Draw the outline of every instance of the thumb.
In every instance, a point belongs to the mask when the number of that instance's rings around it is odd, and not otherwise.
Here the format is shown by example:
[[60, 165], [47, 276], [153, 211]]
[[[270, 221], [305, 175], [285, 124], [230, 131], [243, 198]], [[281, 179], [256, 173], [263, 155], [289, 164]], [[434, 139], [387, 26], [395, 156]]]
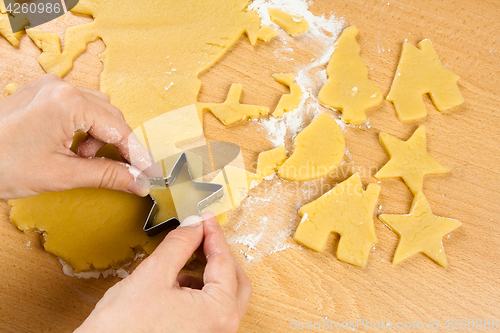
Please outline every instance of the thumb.
[[168, 233], [160, 245], [156, 249], [143, 263], [149, 262], [148, 265], [156, 267], [155, 270], [168, 285], [173, 286], [177, 284], [177, 277], [180, 271], [202, 242], [204, 233], [203, 230], [203, 219], [199, 216], [189, 216], [175, 229]]
[[122, 191], [135, 194], [143, 197], [149, 194], [150, 185], [149, 178], [137, 168], [127, 164], [103, 158], [90, 158], [68, 157], [69, 161], [66, 164], [73, 176], [65, 178], [65, 184], [71, 188], [89, 187], [94, 188], [103, 188]]

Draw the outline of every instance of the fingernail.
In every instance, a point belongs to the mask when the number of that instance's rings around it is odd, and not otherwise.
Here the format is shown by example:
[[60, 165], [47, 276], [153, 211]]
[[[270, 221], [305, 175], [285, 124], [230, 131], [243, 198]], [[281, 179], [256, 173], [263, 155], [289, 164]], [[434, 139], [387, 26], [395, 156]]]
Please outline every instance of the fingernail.
[[151, 177], [163, 177], [164, 175], [162, 167], [161, 167], [157, 164], [153, 162], [150, 166], [145, 169], [144, 172], [145, 174]]
[[133, 167], [129, 167], [129, 171], [135, 179], [131, 180], [127, 188], [127, 190], [140, 196], [143, 197], [147, 196], [149, 194], [150, 186], [151, 188], [150, 182], [148, 177], [137, 169]]
[[201, 225], [202, 225], [203, 220], [202, 217], [196, 215], [192, 215], [183, 220], [179, 227], [191, 227], [195, 228]]
[[213, 212], [209, 211], [206, 211], [201, 214], [201, 218], [204, 220], [207, 220], [215, 217], [215, 214]]

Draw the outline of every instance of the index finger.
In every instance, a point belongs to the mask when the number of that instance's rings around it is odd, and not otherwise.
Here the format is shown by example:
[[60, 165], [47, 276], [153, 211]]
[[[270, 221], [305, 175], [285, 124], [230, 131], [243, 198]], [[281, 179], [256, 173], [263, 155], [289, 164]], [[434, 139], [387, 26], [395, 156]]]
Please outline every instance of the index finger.
[[204, 286], [202, 290], [210, 294], [216, 293], [217, 291], [221, 291], [227, 294], [237, 297], [237, 289], [238, 283], [237, 279], [236, 260], [230, 251], [221, 227], [212, 212], [202, 213], [204, 220], [204, 231], [205, 235], [203, 247], [207, 262], [204, 274]]
[[104, 107], [85, 98], [82, 98], [82, 102], [77, 110], [77, 117], [82, 119], [75, 119], [75, 123], [79, 124], [83, 123], [86, 130], [93, 137], [100, 141], [114, 145], [123, 157], [135, 167], [142, 171], [151, 177], [163, 176], [163, 171], [155, 162], [145, 147], [141, 145], [129, 126], [124, 120], [112, 113]]

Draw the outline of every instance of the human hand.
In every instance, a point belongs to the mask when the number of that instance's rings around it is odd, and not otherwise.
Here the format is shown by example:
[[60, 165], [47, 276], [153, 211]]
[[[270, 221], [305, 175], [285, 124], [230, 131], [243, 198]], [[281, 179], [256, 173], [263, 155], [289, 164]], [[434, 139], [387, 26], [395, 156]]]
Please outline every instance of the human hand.
[[[13, 94], [0, 102], [0, 198], [11, 199], [26, 197], [45, 192], [60, 191], [81, 187], [107, 188], [147, 196], [150, 186], [148, 176], [161, 176], [162, 172], [138, 141], [125, 121], [120, 110], [110, 104], [109, 97], [104, 93], [70, 85], [55, 75], [45, 75], [20, 88]], [[133, 152], [134, 160], [131, 165], [101, 158], [92, 158], [105, 143], [113, 144], [124, 158], [129, 160]], [[91, 134], [81, 143], [77, 156], [70, 149], [74, 133], [78, 131]]]
[[[252, 293], [252, 287], [241, 267], [230, 251], [218, 222], [212, 213], [207, 212], [198, 217], [189, 217], [176, 229], [170, 232], [156, 250], [136, 268], [132, 274], [109, 289], [98, 303], [92, 313], [75, 333], [122, 332], [177, 332], [216, 333], [237, 332], [240, 321], [247, 309]], [[203, 282], [189, 276], [178, 276], [180, 271], [192, 254], [201, 244], [207, 263], [204, 273]]]

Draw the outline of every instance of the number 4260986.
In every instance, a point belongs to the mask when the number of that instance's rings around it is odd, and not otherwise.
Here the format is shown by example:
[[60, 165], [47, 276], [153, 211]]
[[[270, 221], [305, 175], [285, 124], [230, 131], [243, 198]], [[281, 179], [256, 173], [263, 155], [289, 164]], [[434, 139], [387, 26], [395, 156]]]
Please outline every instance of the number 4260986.
[[487, 329], [496, 330], [499, 328], [498, 319], [492, 319], [494, 320], [486, 319], [449, 319], [444, 323], [443, 327], [448, 329], [457, 330], [465, 330], [478, 329], [489, 330]]
[[22, 4], [18, 3], [9, 3], [6, 8], [7, 12], [14, 14], [18, 14], [25, 13], [23, 14], [34, 13], [41, 13], [39, 14], [46, 13], [50, 14], [53, 13], [61, 13], [63, 9], [61, 3], [37, 3], [39, 4], [33, 3], [29, 3], [31, 4], [25, 3]]

